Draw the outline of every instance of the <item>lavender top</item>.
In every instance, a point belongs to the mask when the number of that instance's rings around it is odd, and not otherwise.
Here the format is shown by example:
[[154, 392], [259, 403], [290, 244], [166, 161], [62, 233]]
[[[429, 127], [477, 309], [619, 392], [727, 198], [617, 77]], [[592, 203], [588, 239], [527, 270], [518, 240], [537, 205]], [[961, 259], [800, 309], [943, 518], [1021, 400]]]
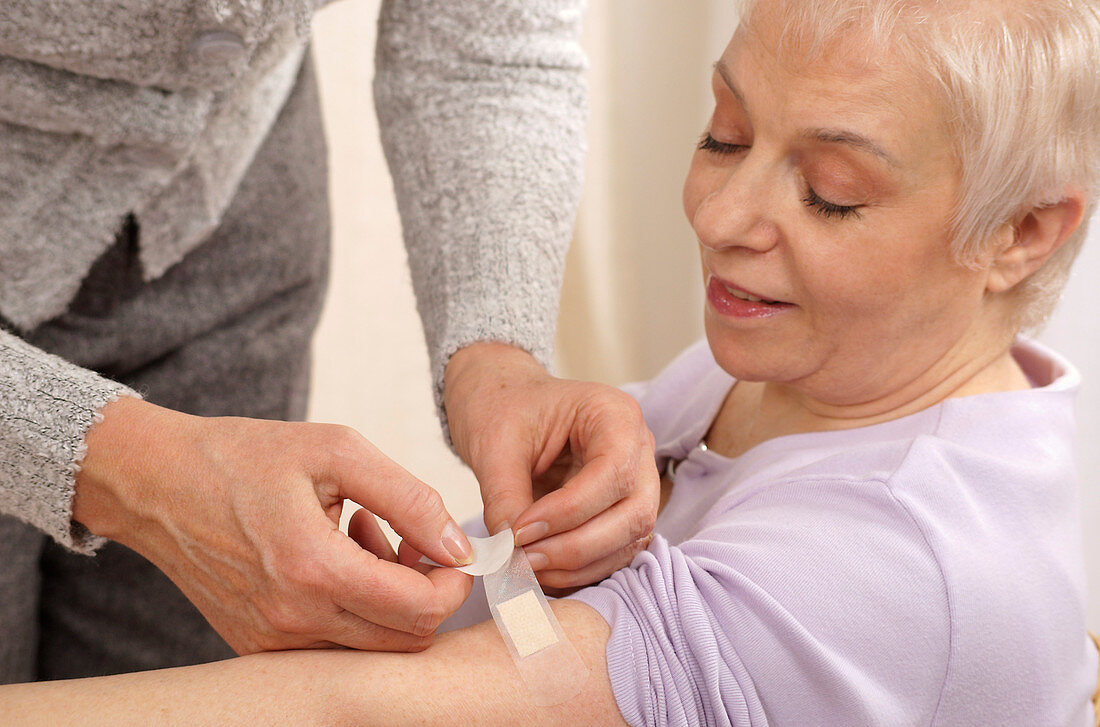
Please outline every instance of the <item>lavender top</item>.
[[803, 434], [771, 439], [733, 460], [696, 447], [734, 381], [716, 365], [704, 341], [686, 351], [657, 378], [633, 390], [657, 439], [659, 460], [684, 458], [652, 544], [628, 568], [573, 596], [597, 609], [612, 627], [606, 658], [618, 706], [631, 725], [1086, 725], [1093, 716], [1089, 698], [1097, 679], [1097, 653], [1086, 635], [1084, 569], [1072, 451], [1074, 394], [1080, 377], [1068, 362], [1033, 343], [1019, 342], [1012, 352], [1034, 385], [1031, 390], [956, 398], [900, 420], [848, 431]]

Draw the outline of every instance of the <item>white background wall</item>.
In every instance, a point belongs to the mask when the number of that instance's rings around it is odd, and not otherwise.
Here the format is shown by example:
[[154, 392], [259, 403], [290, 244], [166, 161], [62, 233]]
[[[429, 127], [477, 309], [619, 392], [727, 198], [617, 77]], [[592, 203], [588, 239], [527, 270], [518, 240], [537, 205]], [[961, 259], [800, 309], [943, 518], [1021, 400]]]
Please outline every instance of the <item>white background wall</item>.
[[1100, 213], [1094, 217], [1088, 240], [1074, 268], [1073, 275], [1057, 311], [1038, 338], [1068, 357], [1081, 371], [1083, 380], [1077, 403], [1078, 439], [1077, 444], [1079, 475], [1083, 514], [1083, 528], [1086, 564], [1090, 586], [1089, 625], [1094, 633], [1100, 633]]
[[[651, 376], [686, 344], [701, 335], [701, 298], [693, 236], [680, 211], [679, 190], [686, 163], [709, 110], [708, 68], [724, 46], [733, 27], [732, 3], [716, 0], [676, 3], [648, 0], [615, 3], [592, 1], [584, 38], [591, 62], [592, 110], [588, 178], [575, 240], [568, 262], [558, 341], [558, 372], [613, 383]], [[471, 517], [481, 509], [475, 480], [443, 444], [429, 394], [427, 358], [412, 293], [390, 181], [381, 152], [369, 93], [377, 0], [345, 0], [321, 12], [315, 23], [315, 45], [329, 134], [334, 223], [333, 284], [316, 342], [312, 419], [353, 425], [401, 464], [439, 490], [457, 518]], [[1080, 447], [1086, 554], [1093, 591], [1089, 605], [1090, 628], [1100, 632], [1100, 239], [1099, 223], [1078, 263], [1062, 306], [1042, 337], [1073, 360], [1085, 375], [1079, 403]]]
[[396, 461], [441, 492], [452, 513], [460, 521], [481, 512], [476, 480], [443, 443], [429, 388], [429, 365], [412, 289], [391, 182], [380, 145], [371, 96], [372, 63], [378, 0], [348, 0], [328, 7], [315, 18], [314, 47], [324, 107], [329, 146], [333, 223], [332, 285], [316, 338], [310, 419], [352, 425]]

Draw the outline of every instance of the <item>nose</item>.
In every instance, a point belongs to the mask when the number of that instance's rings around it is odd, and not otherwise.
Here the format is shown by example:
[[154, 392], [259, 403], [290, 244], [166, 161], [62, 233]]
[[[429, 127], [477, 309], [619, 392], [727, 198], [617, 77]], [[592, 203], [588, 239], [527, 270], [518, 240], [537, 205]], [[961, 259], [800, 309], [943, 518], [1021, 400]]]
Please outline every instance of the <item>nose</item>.
[[725, 171], [724, 175], [713, 178], [711, 187], [707, 189], [692, 217], [692, 225], [701, 244], [710, 250], [719, 251], [736, 248], [760, 252], [765, 252], [773, 248], [780, 240], [780, 230], [769, 210], [769, 190], [775, 189], [776, 181], [768, 178], [767, 169], [752, 166], [751, 152], [741, 163]]

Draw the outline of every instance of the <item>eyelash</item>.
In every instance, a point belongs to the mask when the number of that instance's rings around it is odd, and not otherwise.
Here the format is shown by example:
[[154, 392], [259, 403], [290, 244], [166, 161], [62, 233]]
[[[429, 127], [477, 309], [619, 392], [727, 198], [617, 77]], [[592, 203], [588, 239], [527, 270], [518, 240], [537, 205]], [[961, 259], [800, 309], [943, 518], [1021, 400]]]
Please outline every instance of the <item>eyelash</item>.
[[730, 154], [735, 153], [744, 149], [743, 145], [732, 144], [718, 141], [708, 132], [703, 134], [697, 146], [699, 150], [722, 154]]
[[[826, 218], [833, 218], [844, 219], [850, 217], [860, 218], [859, 206], [845, 206], [832, 203], [820, 197], [811, 187], [807, 187], [808, 191], [801, 201], [820, 215]], [[698, 150], [725, 155], [736, 153], [745, 149], [745, 145], [732, 144], [718, 141], [707, 131], [696, 145]]]
[[823, 217], [844, 219], [850, 217], [860, 218], [859, 207], [838, 205], [827, 201], [820, 197], [812, 188], [808, 187], [808, 191], [806, 196], [802, 198], [802, 202], [808, 207], [812, 208]]

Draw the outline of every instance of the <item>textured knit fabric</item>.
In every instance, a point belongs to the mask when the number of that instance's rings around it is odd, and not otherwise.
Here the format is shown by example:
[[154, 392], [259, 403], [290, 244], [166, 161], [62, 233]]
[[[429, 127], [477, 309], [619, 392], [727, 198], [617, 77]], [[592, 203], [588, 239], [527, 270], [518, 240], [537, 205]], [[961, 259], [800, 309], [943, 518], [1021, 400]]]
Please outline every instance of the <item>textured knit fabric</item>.
[[585, 113], [584, 57], [578, 41], [584, 2], [577, 0], [497, 1], [436, 3], [385, 1], [380, 18], [374, 91], [385, 151], [393, 176], [420, 314], [424, 323], [437, 402], [441, 402], [444, 366], [453, 352], [470, 341], [491, 340], [510, 342], [528, 351], [549, 368], [565, 256], [582, 185]]
[[[97, 3], [50, 0], [15, 4], [0, 17], [0, 79], [0, 205], [0, 314], [24, 332], [63, 312], [92, 263], [109, 246], [127, 214], [134, 213], [142, 222], [142, 260], [145, 279], [155, 279], [200, 243], [216, 227], [244, 173], [283, 104], [297, 74], [305, 42], [289, 19], [274, 26], [261, 43], [239, 12], [229, 12], [217, 29], [192, 35], [192, 25], [176, 14], [161, 18], [137, 8], [149, 4], [120, 0], [112, 13]], [[178, 77], [155, 72], [149, 85], [138, 85], [105, 54], [86, 55], [95, 45], [95, 32], [107, 26], [155, 36], [150, 41], [117, 47], [132, 55], [128, 63], [141, 65], [141, 49], [184, 45], [178, 60]], [[71, 32], [90, 35], [84, 44], [70, 42], [65, 30], [72, 22]], [[43, 26], [36, 35], [22, 25], [34, 21]], [[96, 12], [100, 21], [89, 27], [81, 21]], [[202, 68], [201, 78], [191, 78], [185, 69]], [[57, 5], [86, 7], [73, 13]], [[210, 42], [221, 54], [210, 56]], [[212, 74], [203, 85], [189, 86]]]
[[[69, 525], [74, 464], [97, 407], [127, 389], [19, 341], [65, 313], [91, 269], [131, 214], [141, 229], [139, 256], [141, 280], [154, 282], [183, 261], [219, 224], [293, 85], [301, 60], [312, 0], [174, 0], [155, 4], [137, 0], [15, 0], [0, 15], [0, 245], [0, 369], [0, 509], [32, 523], [63, 543], [86, 549], [92, 545]], [[456, 348], [478, 340], [501, 340], [523, 347], [548, 364], [564, 256], [579, 194], [583, 151], [584, 94], [579, 36], [582, 0], [456, 0], [443, 3], [389, 0], [380, 18], [375, 90], [384, 142], [393, 173], [439, 401], [444, 365]], [[157, 333], [170, 339], [181, 331], [165, 330]]]
[[690, 349], [647, 386], [634, 390], [657, 440], [660, 460], [680, 460], [670, 500], [657, 521], [655, 541], [627, 568], [574, 596], [596, 608], [612, 626], [606, 660], [618, 705], [631, 725], [1076, 725], [1091, 724], [1090, 694], [1096, 682], [1097, 652], [1085, 629], [1085, 582], [1072, 453], [1072, 399], [1079, 379], [1068, 363], [1033, 344], [1018, 343], [1013, 352], [1035, 389], [951, 399], [914, 415], [866, 428], [774, 438], [731, 460], [697, 447], [733, 382], [715, 363], [705, 343]]
[[34, 348], [14, 336], [0, 331], [0, 399], [4, 407], [0, 414], [0, 438], [3, 454], [0, 464], [0, 513], [16, 513], [22, 519], [51, 534], [59, 541], [84, 551], [103, 542], [71, 519], [75, 474], [82, 455], [85, 431], [100, 417], [99, 410], [117, 396], [132, 393], [128, 388]]
[[[329, 227], [326, 158], [316, 85], [307, 59], [295, 87], [237, 191], [219, 227], [197, 248], [155, 281], [143, 281], [139, 247], [140, 226], [129, 221], [115, 242], [92, 268], [66, 313], [28, 333], [28, 343], [81, 367], [100, 372], [142, 393], [151, 402], [195, 415], [298, 419], [305, 416], [309, 377], [309, 342], [320, 312], [328, 270]], [[232, 656], [232, 651], [168, 578], [140, 555], [109, 541], [90, 558], [65, 549], [41, 531], [11, 516], [0, 515], [0, 683], [89, 676], [198, 663]]]

